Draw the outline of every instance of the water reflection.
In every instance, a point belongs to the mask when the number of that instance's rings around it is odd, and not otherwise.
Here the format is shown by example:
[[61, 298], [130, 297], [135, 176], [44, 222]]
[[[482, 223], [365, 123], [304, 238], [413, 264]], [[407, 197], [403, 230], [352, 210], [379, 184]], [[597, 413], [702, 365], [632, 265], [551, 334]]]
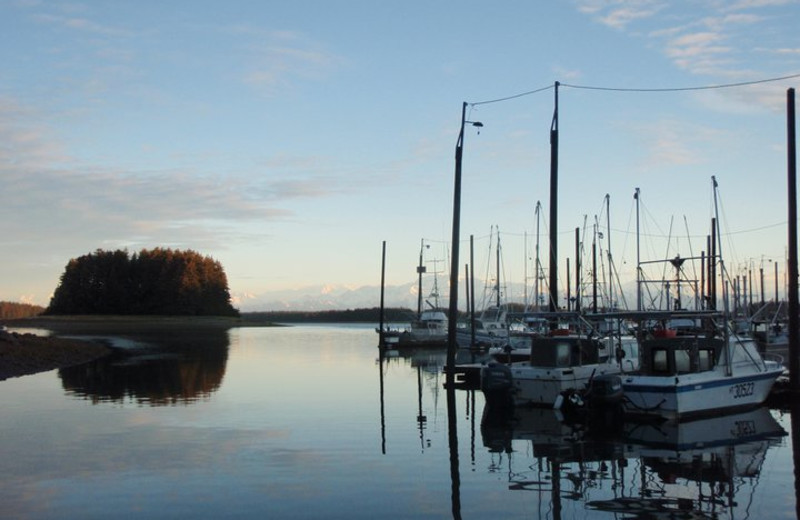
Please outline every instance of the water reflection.
[[748, 412], [682, 423], [643, 424], [623, 423], [620, 431], [610, 437], [605, 426], [593, 431], [592, 425], [565, 423], [556, 411], [545, 409], [519, 409], [504, 415], [485, 411], [481, 426], [484, 445], [494, 457], [490, 471], [507, 472], [509, 491], [535, 491], [540, 496], [540, 505], [548, 501], [554, 518], [559, 519], [565, 501], [575, 502], [575, 508], [623, 514], [625, 518], [679, 517], [684, 518], [717, 518], [721, 514], [733, 515], [737, 508], [747, 507], [756, 489], [768, 448], [779, 445], [786, 433], [766, 407]]
[[142, 331], [122, 342], [117, 341], [111, 355], [87, 364], [61, 369], [57, 372], [67, 393], [98, 402], [121, 402], [128, 400], [152, 406], [184, 404], [207, 398], [221, 386], [227, 364], [229, 345], [228, 331], [211, 329], [199, 331], [178, 330], [162, 331]]

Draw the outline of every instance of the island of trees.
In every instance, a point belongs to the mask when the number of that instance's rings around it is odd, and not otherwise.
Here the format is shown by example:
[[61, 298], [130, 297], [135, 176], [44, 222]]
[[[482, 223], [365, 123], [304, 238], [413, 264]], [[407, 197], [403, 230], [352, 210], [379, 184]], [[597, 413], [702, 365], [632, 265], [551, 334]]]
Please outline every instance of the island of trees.
[[238, 312], [231, 304], [227, 278], [221, 264], [215, 260], [191, 250], [156, 249], [130, 254], [124, 250], [106, 251], [98, 249], [94, 252], [69, 261], [45, 313], [60, 315], [96, 314], [113, 315], [175, 315], [198, 316], [238, 316]]

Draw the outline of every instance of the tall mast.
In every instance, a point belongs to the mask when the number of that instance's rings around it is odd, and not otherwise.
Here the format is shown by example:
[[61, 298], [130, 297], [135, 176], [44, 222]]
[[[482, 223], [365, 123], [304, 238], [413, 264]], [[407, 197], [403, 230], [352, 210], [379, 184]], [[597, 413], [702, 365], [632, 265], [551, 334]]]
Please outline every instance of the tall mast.
[[499, 310], [501, 304], [500, 289], [500, 239], [499, 226], [497, 226], [497, 238], [496, 261], [496, 305]]
[[540, 303], [539, 298], [539, 282], [541, 271], [539, 252], [539, 242], [541, 201], [537, 201], [535, 210], [536, 214], [536, 234], [535, 257], [535, 271], [534, 294], [536, 311], [540, 311], [539, 307]]
[[524, 285], [523, 283], [524, 297], [524, 308], [526, 312], [529, 307], [528, 285], [527, 284], [529, 279], [528, 274], [528, 263], [529, 259], [528, 252], [528, 240], [527, 231], [524, 232], [523, 263], [524, 271], [523, 275]]
[[[729, 317], [729, 304], [726, 292], [726, 283], [725, 285], [726, 276], [722, 254], [722, 247], [721, 234], [717, 228], [719, 226], [717, 193], [718, 185], [714, 175], [712, 179], [715, 224], [715, 228], [711, 231], [716, 232], [718, 243], [718, 248], [715, 254], [718, 256], [719, 272], [723, 279], [723, 285], [722, 283], [723, 292], [722, 296], [724, 313], [724, 318], [726, 321]], [[729, 339], [729, 332], [727, 326], [722, 329], [725, 339], [727, 363], [727, 375], [731, 375], [732, 371], [732, 361], [731, 357], [732, 353]]]
[[640, 234], [639, 211], [639, 200], [640, 190], [637, 186], [635, 190], [634, 198], [636, 202], [636, 256], [637, 260], [636, 265], [636, 283], [637, 305], [637, 312], [642, 310], [641, 294], [640, 249]]
[[419, 264], [417, 268], [418, 278], [418, 301], [417, 318], [420, 320], [422, 311], [422, 275], [426, 272], [426, 268], [423, 262], [424, 240], [425, 239], [421, 239], [421, 245], [419, 257]]
[[613, 311], [614, 305], [613, 293], [614, 287], [613, 268], [611, 248], [610, 200], [610, 195], [607, 193], [605, 197], [606, 201], [607, 229], [607, 251], [609, 275], [609, 283], [608, 287], [609, 291], [609, 309]]

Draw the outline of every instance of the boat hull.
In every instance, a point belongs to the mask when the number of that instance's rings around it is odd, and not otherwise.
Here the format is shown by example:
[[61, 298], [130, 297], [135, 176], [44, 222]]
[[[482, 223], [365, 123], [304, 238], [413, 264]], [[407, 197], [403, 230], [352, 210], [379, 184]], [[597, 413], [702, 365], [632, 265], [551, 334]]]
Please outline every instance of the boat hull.
[[784, 372], [782, 367], [772, 366], [762, 371], [732, 376], [721, 376], [715, 371], [695, 373], [666, 377], [662, 376], [628, 375], [622, 378], [623, 391], [625, 396], [623, 403], [625, 413], [630, 416], [655, 416], [670, 420], [683, 420], [697, 417], [727, 413], [735, 410], [756, 407], [765, 401], [775, 381]]
[[608, 374], [619, 374], [619, 367], [611, 363], [605, 363], [564, 368], [546, 368], [532, 367], [526, 363], [517, 363], [509, 366], [496, 364], [484, 367], [481, 374], [482, 388], [488, 400], [494, 401], [494, 404], [511, 404], [515, 406], [540, 406], [553, 407], [559, 397], [567, 392], [585, 390], [592, 378]]

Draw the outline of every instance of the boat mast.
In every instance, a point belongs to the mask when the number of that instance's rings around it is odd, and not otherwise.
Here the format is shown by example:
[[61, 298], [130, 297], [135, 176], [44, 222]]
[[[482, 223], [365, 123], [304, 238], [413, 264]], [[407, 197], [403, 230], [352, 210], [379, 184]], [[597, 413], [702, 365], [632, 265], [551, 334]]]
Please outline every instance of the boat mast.
[[421, 245], [419, 257], [419, 263], [417, 267], [418, 279], [418, 300], [417, 319], [421, 319], [422, 307], [422, 274], [426, 272], [426, 269], [423, 262], [423, 252], [425, 247], [423, 238], [421, 241]]
[[597, 220], [595, 216], [595, 222], [593, 226], [592, 245], [592, 312], [596, 314], [598, 312], [597, 303], [597, 285], [598, 281], [597, 272], [597, 244], [596, 244], [598, 229]]
[[529, 307], [528, 285], [527, 284], [529, 279], [528, 274], [528, 262], [529, 258], [528, 253], [528, 241], [527, 230], [524, 233], [523, 262], [524, 271], [523, 276], [524, 284], [523, 282], [524, 298], [524, 308], [526, 312]]
[[[725, 273], [724, 264], [722, 256], [722, 252], [721, 233], [719, 229], [718, 204], [718, 184], [714, 175], [712, 178], [712, 183], [714, 207], [714, 228], [712, 232], [716, 233], [718, 243], [716, 253], [718, 257], [719, 269], [720, 274], [725, 281]], [[732, 350], [730, 344], [728, 327], [726, 323], [723, 329], [723, 336], [725, 343], [727, 362], [726, 370], [728, 376], [732, 375]], [[724, 314], [723, 315], [726, 322], [729, 317], [729, 304], [726, 292], [726, 284], [723, 282], [723, 293], [722, 297]]]
[[499, 226], [497, 226], [497, 237], [496, 260], [496, 305], [499, 310], [501, 304], [500, 287], [500, 239]]
[[606, 201], [607, 229], [607, 251], [609, 275], [609, 283], [608, 287], [609, 291], [609, 310], [614, 310], [614, 305], [613, 292], [614, 288], [613, 263], [611, 249], [611, 239], [610, 216], [610, 195], [607, 193], [605, 197]]
[[640, 255], [640, 234], [639, 211], [639, 200], [640, 190], [637, 186], [635, 190], [634, 198], [636, 202], [636, 256], [637, 260], [636, 265], [636, 282], [637, 304], [637, 311], [642, 311], [641, 292], [641, 278]]
[[535, 276], [534, 289], [535, 307], [536, 311], [540, 310], [539, 306], [540, 306], [539, 282], [541, 273], [541, 269], [539, 253], [540, 217], [541, 202], [537, 201], [535, 210], [536, 216], [536, 234], [535, 257]]

